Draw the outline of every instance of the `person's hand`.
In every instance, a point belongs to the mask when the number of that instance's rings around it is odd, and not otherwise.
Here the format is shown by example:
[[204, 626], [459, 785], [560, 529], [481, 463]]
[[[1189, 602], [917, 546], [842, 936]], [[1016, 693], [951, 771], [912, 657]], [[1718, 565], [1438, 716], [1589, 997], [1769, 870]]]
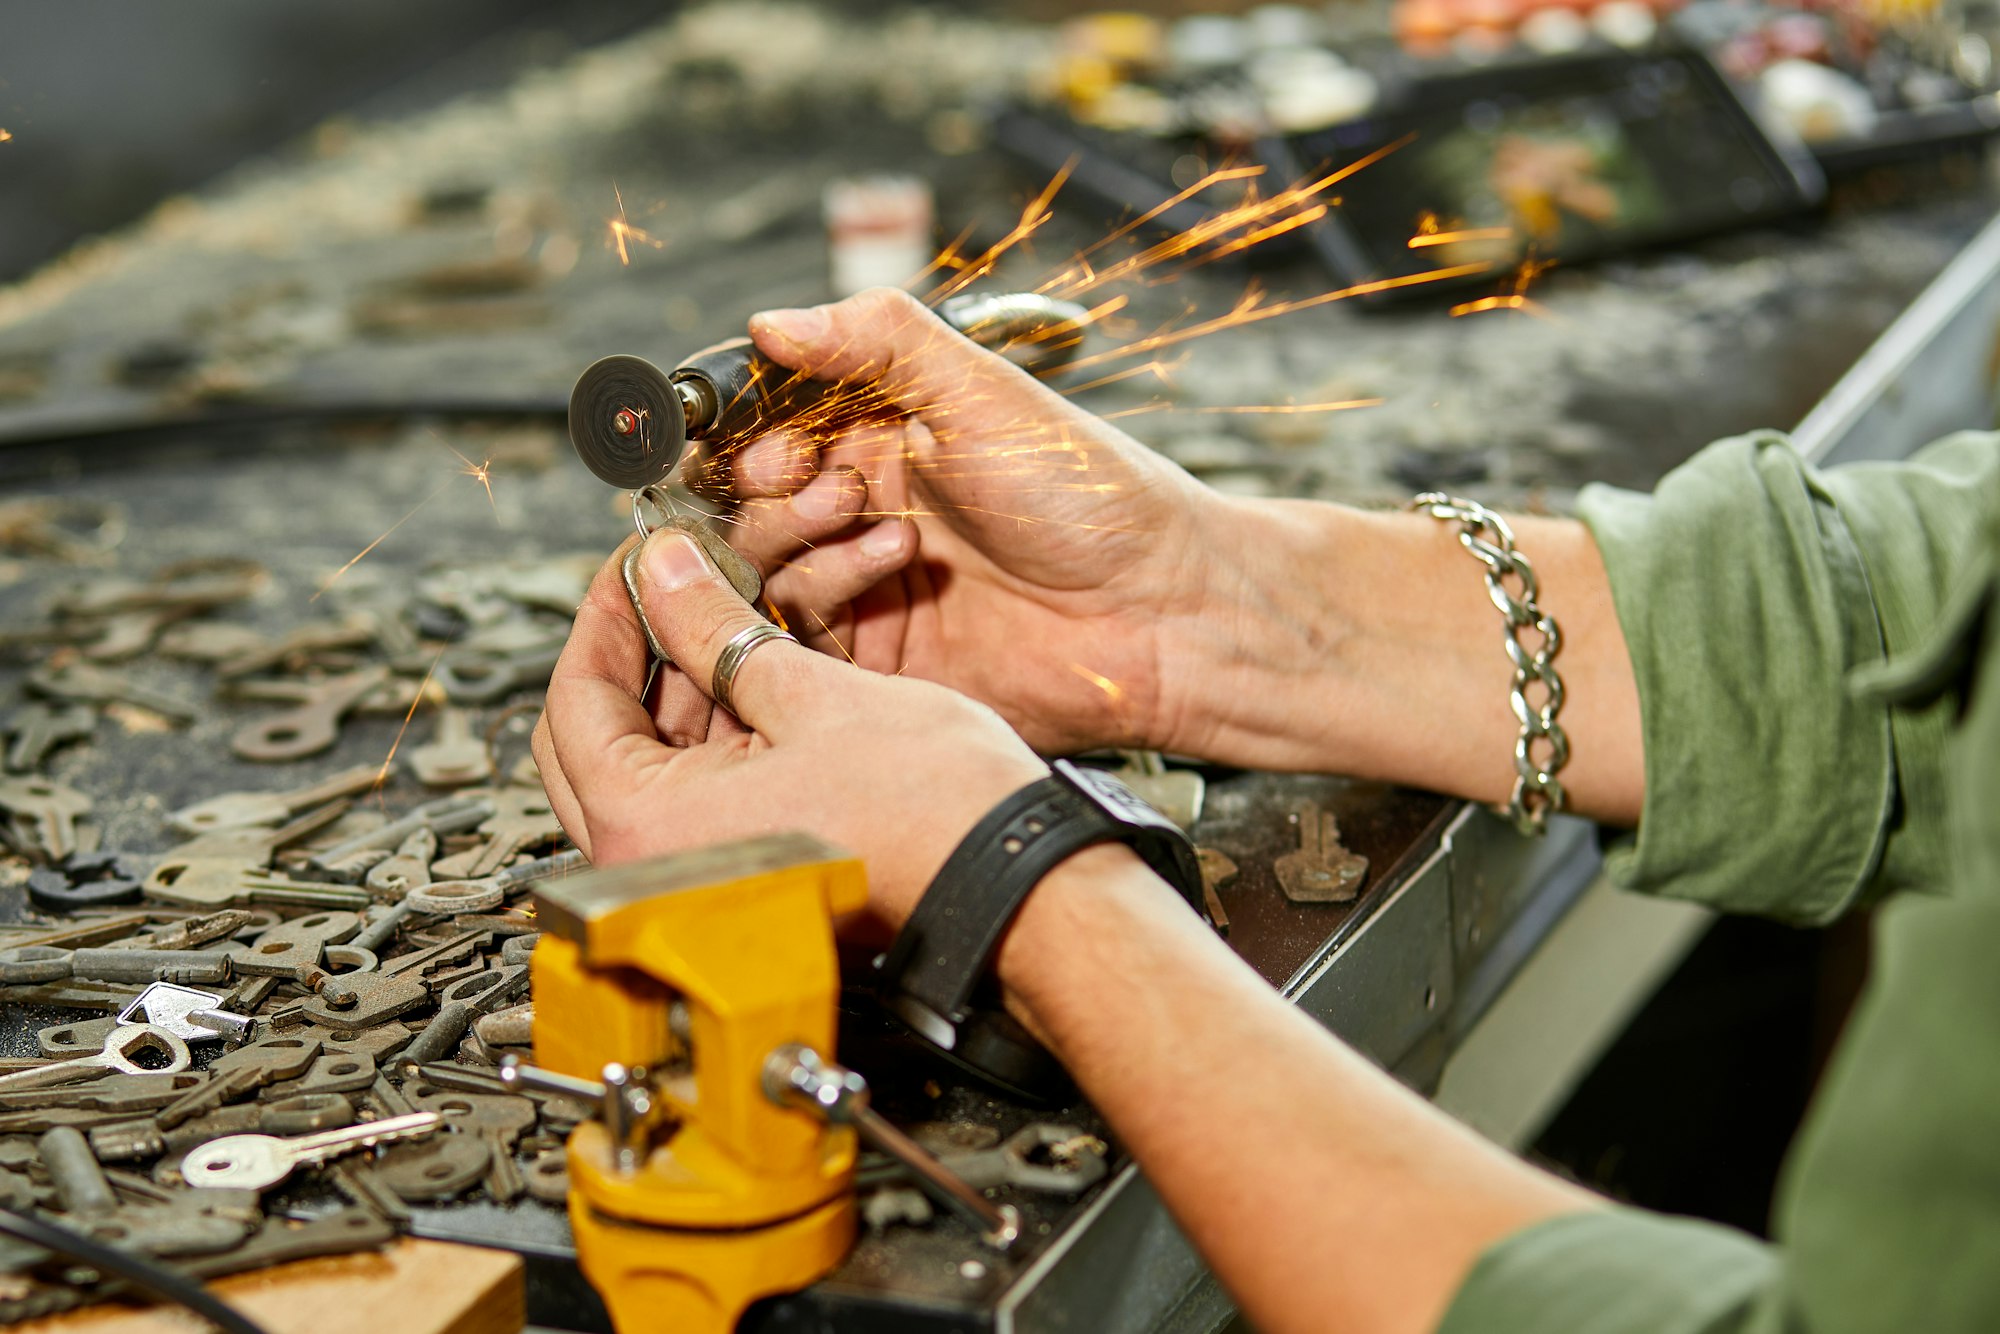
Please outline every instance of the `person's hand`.
[[734, 634], [760, 621], [684, 533], [664, 528], [650, 537], [637, 567], [647, 619], [675, 662], [646, 690], [651, 656], [622, 579], [627, 542], [597, 574], [577, 614], [571, 636], [553, 675], [533, 747], [552, 806], [568, 835], [594, 864], [604, 865], [756, 835], [805, 830], [864, 858], [868, 869], [872, 913], [887, 927], [898, 926], [963, 835], [1005, 796], [1045, 775], [1048, 769], [993, 711], [939, 685], [875, 674], [782, 640], [761, 644], [743, 661], [731, 691], [740, 719], [714, 706], [707, 694], [717, 656]]
[[960, 335], [903, 291], [876, 289], [830, 307], [759, 314], [749, 325], [756, 344], [772, 360], [812, 378], [872, 386], [902, 416], [819, 439], [781, 428], [753, 442], [733, 459], [734, 488], [745, 497], [731, 541], [766, 574], [769, 595], [801, 641], [870, 669], [942, 682], [991, 705], [1045, 754], [1105, 745], [1172, 747], [1192, 683], [1174, 675], [1179, 640], [1206, 612], [1219, 499], [1176, 466]]

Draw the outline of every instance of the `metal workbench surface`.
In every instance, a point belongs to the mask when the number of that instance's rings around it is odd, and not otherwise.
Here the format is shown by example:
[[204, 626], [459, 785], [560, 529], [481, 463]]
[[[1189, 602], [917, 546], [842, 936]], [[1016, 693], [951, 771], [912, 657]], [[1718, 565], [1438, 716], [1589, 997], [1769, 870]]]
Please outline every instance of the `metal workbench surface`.
[[[490, 94], [390, 125], [339, 124], [0, 294], [0, 442], [0, 473], [10, 494], [111, 500], [128, 514], [127, 571], [188, 559], [255, 554], [274, 574], [251, 618], [272, 627], [296, 621], [320, 581], [431, 494], [419, 521], [396, 530], [349, 578], [397, 580], [437, 560], [465, 563], [607, 549], [626, 531], [622, 500], [581, 474], [549, 420], [506, 415], [560, 404], [577, 369], [602, 352], [634, 351], [664, 360], [740, 330], [749, 311], [826, 297], [820, 188], [835, 176], [894, 168], [933, 180], [945, 231], [997, 237], [1037, 185], [981, 147], [970, 104], [1012, 90], [1048, 49], [1047, 30], [926, 8], [841, 25], [817, 5], [713, 4]], [[1109, 385], [1080, 399], [1104, 412], [1382, 397], [1382, 407], [1331, 416], [1234, 416], [1169, 410], [1132, 416], [1130, 430], [1226, 490], [1373, 502], [1440, 480], [1488, 500], [1561, 508], [1574, 488], [1594, 478], [1643, 485], [1716, 434], [1795, 421], [1988, 216], [1994, 195], [1981, 175], [1903, 199], [1847, 207], [1820, 223], [1548, 278], [1536, 290], [1545, 318], [1514, 312], [1447, 320], [1443, 300], [1378, 314], [1334, 306], [1200, 342], [1169, 381]], [[1567, 820], [1533, 846], [1465, 805], [1325, 778], [1216, 773], [1201, 836], [1243, 869], [1223, 895], [1236, 945], [1267, 978], [1376, 1059], [1422, 1088], [1595, 869], [1593, 831]], [[944, 1327], [1019, 1330], [1209, 1328], [1228, 1313], [1142, 1177], [1128, 1168], [1050, 1226], [1020, 1265], [962, 1266], [976, 1251], [951, 1229], [870, 1238], [832, 1281], [758, 1311], [763, 1327], [883, 1326], [886, 1294]], [[214, 791], [295, 781], [225, 757], [232, 712], [215, 711], [186, 735], [136, 733], [61, 756], [59, 776], [101, 797], [107, 844], [158, 849], [160, 811]], [[1300, 800], [1324, 803], [1376, 870], [1357, 905], [1288, 905], [1268, 872]], [[1225, 307], [1254, 280], [1277, 292], [1321, 290], [1326, 278], [1303, 264], [1258, 272], [1216, 267], [1129, 292], [1136, 323]], [[1008, 258], [992, 285], [1027, 285], [1105, 231], [1103, 216], [1062, 210], [1031, 247]], [[48, 595], [48, 572], [16, 560], [0, 568], [0, 620], [21, 624]], [[362, 720], [326, 765], [383, 755], [395, 720]], [[625, 265], [603, 243], [618, 203], [659, 245], [633, 242]], [[502, 1239], [510, 1224], [469, 1207], [427, 1229]], [[238, 422], [171, 434], [99, 434], [101, 428], [180, 418]], [[494, 464], [492, 497], [458, 473], [449, 447]], [[952, 1114], [1023, 1115], [954, 1089]], [[494, 408], [499, 420], [406, 415], [402, 408]], [[568, 1242], [558, 1221], [521, 1245], [558, 1256]], [[148, 665], [168, 685], [182, 668]]]

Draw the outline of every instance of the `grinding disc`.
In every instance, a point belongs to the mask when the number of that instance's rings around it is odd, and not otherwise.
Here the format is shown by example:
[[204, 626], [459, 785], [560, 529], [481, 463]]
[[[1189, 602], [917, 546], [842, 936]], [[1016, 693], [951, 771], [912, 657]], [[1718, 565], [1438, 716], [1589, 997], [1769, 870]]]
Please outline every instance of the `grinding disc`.
[[594, 475], [620, 489], [636, 489], [669, 481], [686, 444], [686, 423], [680, 399], [665, 373], [644, 358], [615, 354], [594, 362], [580, 375], [572, 391], [568, 416], [569, 435], [577, 454]]

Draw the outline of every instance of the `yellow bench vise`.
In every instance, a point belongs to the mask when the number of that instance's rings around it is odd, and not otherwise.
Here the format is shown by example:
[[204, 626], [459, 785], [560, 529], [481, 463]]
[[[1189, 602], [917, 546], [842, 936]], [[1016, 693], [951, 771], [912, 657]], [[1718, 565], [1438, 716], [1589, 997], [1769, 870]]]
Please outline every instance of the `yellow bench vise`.
[[865, 905], [866, 883], [861, 862], [809, 835], [788, 834], [733, 843], [545, 882], [535, 892], [543, 936], [533, 955], [535, 1063], [556, 1077], [516, 1068], [519, 1083], [573, 1089], [603, 1101], [604, 1119], [580, 1125], [568, 1142], [569, 1210], [580, 1264], [621, 1331], [728, 1332], [751, 1302], [815, 1282], [842, 1261], [854, 1238], [855, 1131], [767, 1093], [766, 1069], [775, 1051], [803, 1049], [832, 1058], [839, 984], [832, 920]]

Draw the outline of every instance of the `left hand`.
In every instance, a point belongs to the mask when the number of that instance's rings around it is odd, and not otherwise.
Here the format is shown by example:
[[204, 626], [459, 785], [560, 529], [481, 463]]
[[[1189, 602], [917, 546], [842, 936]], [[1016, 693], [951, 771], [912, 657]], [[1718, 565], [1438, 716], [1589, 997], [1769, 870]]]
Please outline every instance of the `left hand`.
[[790, 831], [807, 831], [860, 856], [868, 866], [871, 914], [890, 929], [902, 923], [957, 842], [1001, 799], [1047, 773], [1046, 766], [994, 711], [938, 684], [876, 674], [783, 640], [761, 644], [743, 661], [731, 693], [740, 717], [716, 708], [707, 694], [719, 652], [737, 632], [760, 621], [687, 535], [666, 527], [652, 534], [638, 563], [646, 619], [675, 661], [646, 692], [651, 657], [621, 574], [629, 541], [600, 569], [579, 609], [568, 644], [555, 670], [533, 747], [552, 806], [567, 833], [595, 864], [609, 864], [736, 839]]

